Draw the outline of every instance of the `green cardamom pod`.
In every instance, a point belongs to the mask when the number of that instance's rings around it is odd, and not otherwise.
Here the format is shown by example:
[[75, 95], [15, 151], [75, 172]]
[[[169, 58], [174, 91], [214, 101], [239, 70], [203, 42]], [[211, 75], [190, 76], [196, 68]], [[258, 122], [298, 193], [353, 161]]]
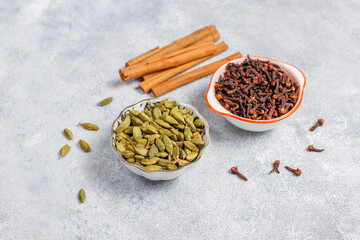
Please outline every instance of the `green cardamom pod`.
[[170, 137], [174, 134], [172, 132], [167, 129], [159, 129], [159, 133], [162, 135], [166, 135], [166, 136]]
[[164, 152], [159, 152], [158, 155], [158, 157], [162, 158], [166, 158], [168, 155], [168, 153]]
[[157, 147], [159, 150], [159, 151], [163, 152], [165, 149], [165, 145], [163, 141], [159, 138], [157, 138], [155, 143]]
[[186, 154], [184, 150], [182, 149], [180, 149], [180, 156], [178, 156], [182, 159], [186, 159]]
[[154, 121], [159, 125], [162, 127], [169, 129], [172, 128], [170, 124], [166, 122], [161, 119], [155, 119]]
[[145, 159], [145, 157], [141, 155], [135, 155], [135, 157], [134, 155], [135, 159], [140, 160]]
[[201, 134], [199, 132], [195, 132], [193, 135], [193, 138], [196, 139], [202, 140]]
[[61, 158], [67, 155], [68, 153], [71, 149], [71, 147], [67, 144], [63, 146], [60, 151], [60, 158]]
[[145, 159], [141, 160], [141, 164], [146, 165], [152, 165], [157, 163], [159, 159], [157, 158], [152, 158], [150, 159]]
[[160, 109], [156, 107], [155, 107], [153, 111], [154, 120], [155, 119], [159, 119], [160, 118], [162, 114]]
[[184, 150], [186, 154], [187, 155], [191, 153], [192, 151], [186, 147], [185, 146]]
[[78, 124], [84, 126], [82, 127], [88, 130], [92, 130], [96, 131], [100, 129], [99, 128], [97, 125], [90, 123], [80, 123]]
[[148, 154], [148, 150], [144, 148], [139, 148], [135, 147], [135, 152], [138, 153], [138, 154], [146, 157]]
[[170, 109], [176, 106], [174, 103], [170, 102], [165, 102], [164, 105], [166, 108]]
[[175, 147], [174, 145], [173, 150], [172, 156], [176, 161], [179, 157], [180, 153], [180, 149], [175, 143]]
[[186, 156], [186, 160], [189, 161], [194, 161], [192, 160], [196, 159], [197, 155], [198, 157], [198, 152], [193, 152], [191, 153]]
[[189, 118], [185, 118], [186, 125], [190, 128], [192, 132], [195, 132], [196, 130], [196, 128], [194, 124]]
[[142, 167], [147, 170], [153, 171], [162, 170], [162, 167], [157, 165], [150, 165]]
[[84, 190], [85, 189], [80, 189], [79, 194], [79, 199], [81, 203], [84, 203], [86, 198], [86, 194]]
[[81, 148], [84, 152], [89, 152], [90, 151], [90, 147], [88, 143], [81, 139], [79, 140], [79, 144]]
[[132, 134], [133, 130], [134, 127], [132, 126], [127, 127], [126, 130], [125, 128], [123, 132], [126, 134]]
[[121, 152], [123, 157], [129, 159], [127, 158], [131, 158], [134, 157], [135, 153], [131, 151], [128, 150], [126, 151]]
[[165, 115], [163, 119], [165, 121], [169, 123], [170, 124], [175, 125], [180, 124], [175, 120], [176, 119], [168, 115]]
[[149, 158], [152, 158], [157, 156], [158, 154], [158, 149], [154, 143], [153, 146], [152, 144], [148, 152]]
[[196, 138], [192, 139], [191, 138], [190, 142], [198, 146], [203, 146], [204, 145], [204, 141], [203, 141], [199, 139], [194, 139]]
[[136, 142], [136, 147], [141, 148], [146, 148], [146, 147], [148, 140], [146, 139], [140, 138], [142, 139], [138, 139]]
[[160, 166], [165, 166], [165, 167], [170, 164], [171, 164], [171, 161], [164, 159], [159, 159], [158, 162]]
[[158, 132], [156, 128], [154, 126], [150, 125], [148, 126], [147, 127], [146, 132], [153, 134], [157, 134]]
[[108, 97], [110, 98], [107, 98], [99, 102], [98, 105], [103, 106], [110, 104], [113, 100], [113, 97]]
[[190, 140], [193, 138], [193, 134], [190, 128], [186, 126], [184, 130], [184, 134], [185, 140], [189, 141]]
[[139, 117], [143, 122], [149, 121], [150, 123], [151, 120], [149, 116], [145, 113], [144, 112], [140, 112]]
[[116, 146], [117, 150], [120, 152], [126, 151], [126, 149], [124, 145], [122, 143], [118, 142], [117, 141]]
[[174, 164], [169, 164], [168, 166], [167, 164], [167, 169], [169, 170], [173, 170], [171, 171], [176, 170], [177, 170], [177, 166]]
[[179, 141], [183, 141], [185, 138], [183, 133], [179, 132], [178, 139]]
[[145, 148], [150, 148], [150, 146], [154, 144], [156, 139], [156, 135], [152, 135], [148, 138]]
[[[131, 116], [130, 119], [132, 124], [136, 126], [139, 126], [143, 124], [143, 123], [140, 119], [140, 118], [133, 116]], [[127, 116], [129, 116], [128, 114]]]
[[198, 128], [203, 128], [204, 127], [204, 123], [200, 120], [198, 119], [194, 121], [194, 125]]
[[133, 136], [135, 140], [141, 139], [142, 137], [142, 133], [140, 127], [136, 126], [137, 127], [133, 127]]
[[184, 141], [184, 145], [189, 149], [192, 151], [198, 151], [198, 147], [197, 149], [196, 145], [189, 141]]
[[186, 125], [180, 124], [176, 124], [178, 125], [173, 125], [176, 129], [183, 130], [184, 130], [185, 126]]
[[122, 132], [127, 128], [129, 127], [131, 122], [130, 121], [130, 117], [128, 114], [123, 121], [123, 122], [120, 123], [116, 131], [118, 133]]
[[181, 110], [182, 114], [187, 114], [191, 111], [188, 109], [183, 109]]
[[64, 135], [70, 140], [74, 139], [73, 138], [73, 135], [71, 131], [69, 129], [65, 128], [64, 131]]
[[134, 116], [137, 117], [139, 116], [140, 112], [134, 109], [130, 110], [129, 109], [129, 113]]
[[165, 135], [163, 135], [163, 139], [166, 151], [171, 155], [173, 152], [173, 146], [172, 142], [169, 137], [168, 137]]
[[179, 166], [182, 167], [188, 164], [189, 164], [189, 162], [185, 160], [179, 160], [178, 163]]
[[128, 161], [127, 162], [131, 163], [135, 163], [135, 159], [134, 158], [130, 158], [126, 160]]

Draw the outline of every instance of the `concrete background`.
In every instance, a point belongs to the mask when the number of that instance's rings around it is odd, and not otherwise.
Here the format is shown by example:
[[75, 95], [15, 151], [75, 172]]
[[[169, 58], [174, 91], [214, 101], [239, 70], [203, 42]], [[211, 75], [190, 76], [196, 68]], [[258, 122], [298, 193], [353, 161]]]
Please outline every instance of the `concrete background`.
[[[2, 0], [0, 4], [0, 120], [1, 124], [0, 145], [0, 239], [360, 239], [360, 176], [359, 146], [360, 142], [360, 81], [359, 77], [360, 41], [360, 5], [358, 1], [191, 1], [50, 1], [46, 0], [22, 1]], [[266, 133], [247, 132], [236, 128], [207, 108], [204, 97], [209, 81], [208, 76], [166, 95], [196, 106], [210, 124], [212, 144], [197, 166], [185, 175], [173, 181], [152, 182], [131, 173], [120, 162], [109, 146], [110, 126], [123, 107], [153, 95], [141, 93], [136, 80], [125, 83], [119, 79], [118, 70], [128, 60], [158, 45], [164, 45], [209, 24], [214, 24], [231, 49], [215, 58], [219, 59], [238, 51], [247, 54], [269, 57], [294, 64], [305, 73], [307, 80], [303, 104], [296, 116], [282, 127]], [[97, 123], [100, 127], [99, 132], [90, 132], [75, 126], [79, 121]], [[228, 172], [233, 165], [249, 178], [247, 183]], [[72, 146], [71, 152], [60, 161], [58, 151], [67, 142]], [[303, 173], [299, 178], [282, 168], [285, 164], [302, 169]], [[93, 147], [90, 153], [82, 152], [77, 142], [80, 137]], [[97, 102], [108, 96], [114, 96], [113, 104], [102, 108], [96, 106]], [[281, 160], [280, 174], [268, 174], [275, 159]], [[325, 120], [325, 125], [314, 132], [308, 130], [316, 121], [319, 116]], [[324, 153], [309, 153], [304, 149], [310, 144], [325, 148]], [[87, 195], [86, 203], [80, 204], [76, 196], [80, 188], [85, 188]], [[73, 131], [75, 140], [69, 141], [61, 134], [65, 126]]]

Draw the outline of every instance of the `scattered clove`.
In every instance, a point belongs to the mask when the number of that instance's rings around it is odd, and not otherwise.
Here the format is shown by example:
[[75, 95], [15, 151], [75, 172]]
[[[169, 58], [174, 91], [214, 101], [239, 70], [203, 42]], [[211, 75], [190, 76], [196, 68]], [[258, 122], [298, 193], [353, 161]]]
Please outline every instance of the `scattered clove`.
[[239, 172], [238, 173], [237, 167], [232, 167], [231, 169], [231, 173], [234, 174], [238, 175], [240, 177], [246, 181], [248, 180], [244, 175]]
[[232, 113], [241, 117], [256, 120], [268, 120], [279, 117], [287, 113], [293, 109], [298, 100], [300, 92], [300, 88], [299, 84], [281, 70], [280, 67], [267, 61], [254, 60], [249, 57], [240, 64], [231, 63], [227, 64], [225, 73], [221, 76], [215, 84], [215, 97], [223, 107]]
[[301, 171], [298, 167], [296, 170], [292, 168], [288, 167], [290, 166], [285, 166], [285, 168], [292, 172], [295, 172], [293, 173], [297, 176], [300, 176], [301, 175]]
[[307, 149], [309, 150], [307, 151], [321, 152], [325, 150], [326, 149], [320, 149], [316, 148], [312, 145], [309, 145]]
[[273, 168], [270, 173], [271, 173], [275, 172], [279, 174], [280, 173], [278, 169], [278, 168], [280, 164], [280, 160], [276, 160], [273, 164]]
[[309, 131], [314, 131], [318, 126], [322, 126], [324, 122], [324, 120], [322, 119], [318, 119], [317, 123], [309, 129], [311, 130]]

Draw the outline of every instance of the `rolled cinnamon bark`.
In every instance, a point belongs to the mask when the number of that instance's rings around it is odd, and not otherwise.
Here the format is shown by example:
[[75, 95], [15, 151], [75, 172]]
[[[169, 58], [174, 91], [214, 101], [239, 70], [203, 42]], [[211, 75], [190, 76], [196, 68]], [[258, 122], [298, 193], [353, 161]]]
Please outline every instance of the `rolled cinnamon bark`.
[[133, 64], [139, 63], [147, 59], [157, 53], [161, 51], [161, 50], [158, 46], [153, 49], [152, 49], [149, 51], [133, 59], [128, 61], [125, 66], [127, 67], [128, 66], [135, 65]]
[[172, 77], [173, 77], [202, 62], [224, 51], [228, 49], [228, 45], [224, 42], [222, 42], [216, 45], [216, 52], [211, 55], [198, 59], [182, 65], [162, 71], [151, 78], [140, 83], [139, 85], [142, 90], [146, 93], [152, 89], [150, 88], [152, 88], [161, 83], [166, 81]]
[[[175, 41], [169, 44], [154, 51], [150, 51], [135, 58], [131, 60], [126, 63], [126, 67], [129, 66], [145, 61], [151, 60], [156, 58], [167, 53], [181, 49], [190, 45], [197, 41], [198, 41], [207, 36], [210, 36], [213, 41], [216, 42], [220, 37], [220, 36], [215, 26], [211, 25], [198, 30], [191, 34]], [[147, 55], [145, 54], [150, 53]], [[139, 59], [136, 58], [141, 58]]]
[[[214, 38], [211, 34], [207, 35], [199, 40], [190, 45], [190, 46], [194, 46], [199, 45], [203, 43], [212, 41], [215, 42]], [[142, 76], [143, 80], [146, 81], [153, 78], [154, 76], [159, 75], [164, 71], [159, 71], [157, 72], [152, 73]], [[163, 70], [166, 71], [168, 70]]]
[[151, 61], [142, 62], [119, 70], [121, 78], [125, 81], [131, 80], [145, 75], [154, 72], [166, 69], [180, 65], [191, 61], [197, 59], [213, 54], [217, 50], [213, 42], [208, 42], [210, 43], [205, 43], [198, 46], [192, 46], [170, 53], [155, 59]]
[[189, 72], [162, 83], [152, 88], [153, 94], [154, 92], [155, 97], [158, 97], [163, 95], [177, 88], [187, 84], [201, 78], [206, 76], [216, 71], [217, 68], [223, 64], [234, 59], [239, 58], [242, 56], [239, 52], [210, 64], [204, 66]]

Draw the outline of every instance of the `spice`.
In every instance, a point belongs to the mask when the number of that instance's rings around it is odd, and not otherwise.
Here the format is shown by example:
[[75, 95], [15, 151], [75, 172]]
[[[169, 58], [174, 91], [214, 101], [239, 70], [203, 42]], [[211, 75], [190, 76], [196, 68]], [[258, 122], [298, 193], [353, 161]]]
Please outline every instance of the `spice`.
[[71, 147], [67, 144], [63, 146], [60, 151], [60, 158], [61, 158], [67, 155], [68, 153], [71, 149]]
[[299, 84], [281, 70], [280, 67], [267, 61], [254, 60], [249, 57], [240, 64], [230, 63], [226, 66], [226, 70], [223, 76], [220, 76], [219, 80], [215, 84], [215, 97], [223, 107], [232, 113], [241, 117], [256, 120], [267, 120], [279, 117], [287, 113], [293, 109], [298, 99], [300, 88]]
[[216, 47], [216, 51], [212, 55], [206, 56], [202, 58], [197, 59], [190, 62], [161, 72], [144, 81], [142, 81], [139, 85], [142, 90], [146, 93], [150, 91], [152, 88], [161, 83], [165, 82], [171, 78], [202, 62], [224, 51], [228, 49], [228, 45], [223, 42], [221, 42], [214, 47]]
[[271, 173], [275, 172], [279, 174], [280, 173], [278, 169], [279, 165], [280, 165], [280, 161], [279, 160], [275, 160], [277, 161], [274, 161], [273, 166], [273, 168], [270, 173]]
[[154, 92], [155, 97], [157, 97], [161, 96], [182, 86], [192, 82], [215, 72], [218, 67], [227, 62], [233, 60], [242, 56], [241, 53], [238, 52], [227, 57], [214, 62], [186, 73], [162, 83], [152, 88], [153, 94]]
[[113, 100], [113, 97], [108, 97], [110, 98], [107, 98], [99, 102], [98, 105], [103, 106], [110, 104]]
[[301, 171], [298, 167], [296, 170], [292, 168], [288, 167], [290, 166], [285, 166], [285, 168], [292, 172], [297, 176], [300, 176], [301, 175]]
[[84, 152], [89, 152], [91, 149], [88, 143], [81, 139], [79, 140], [79, 144], [81, 148]]
[[324, 122], [324, 120], [322, 119], [318, 119], [317, 123], [309, 129], [311, 130], [309, 131], [314, 131], [318, 126], [322, 126]]
[[85, 189], [80, 189], [79, 194], [79, 199], [81, 203], [84, 203], [86, 198], [86, 194], [84, 190]]
[[65, 136], [70, 140], [74, 139], [73, 138], [73, 135], [71, 131], [69, 129], [65, 128], [64, 131], [63, 130]]
[[204, 123], [199, 119], [189, 114], [190, 110], [186, 109], [180, 110], [176, 103], [165, 100], [152, 104], [148, 103], [143, 111], [130, 110], [117, 128], [116, 133], [116, 148], [129, 163], [139, 166], [147, 170], [155, 171], [162, 170], [176, 170], [188, 164], [197, 158], [201, 149], [205, 143], [202, 138], [204, 130]]
[[126, 63], [126, 66], [130, 66], [138, 63], [150, 60], [152, 60], [165, 54], [168, 53], [181, 49], [190, 45], [210, 35], [213, 39], [214, 42], [218, 40], [220, 36], [215, 27], [216, 26], [207, 26], [203, 28], [202, 28], [191, 34], [175, 41], [165, 46], [158, 49], [154, 49], [148, 53], [143, 54], [131, 60]]
[[84, 126], [82, 127], [88, 130], [92, 130], [96, 131], [100, 129], [99, 128], [97, 125], [90, 123], [79, 123], [79, 125]]
[[197, 46], [192, 46], [184, 48], [162, 56], [153, 60], [142, 62], [138, 64], [121, 69], [119, 71], [122, 80], [126, 81], [134, 79], [145, 75], [150, 73], [159, 71], [184, 64], [203, 57], [213, 54], [216, 50], [215, 46], [213, 42], [207, 42]]
[[231, 169], [231, 173], [234, 174], [238, 175], [240, 177], [246, 181], [248, 180], [245, 176], [238, 171], [237, 167], [232, 167]]
[[319, 149], [314, 147], [313, 145], [309, 145], [307, 149], [309, 150], [307, 151], [321, 152], [325, 150], [326, 149]]

